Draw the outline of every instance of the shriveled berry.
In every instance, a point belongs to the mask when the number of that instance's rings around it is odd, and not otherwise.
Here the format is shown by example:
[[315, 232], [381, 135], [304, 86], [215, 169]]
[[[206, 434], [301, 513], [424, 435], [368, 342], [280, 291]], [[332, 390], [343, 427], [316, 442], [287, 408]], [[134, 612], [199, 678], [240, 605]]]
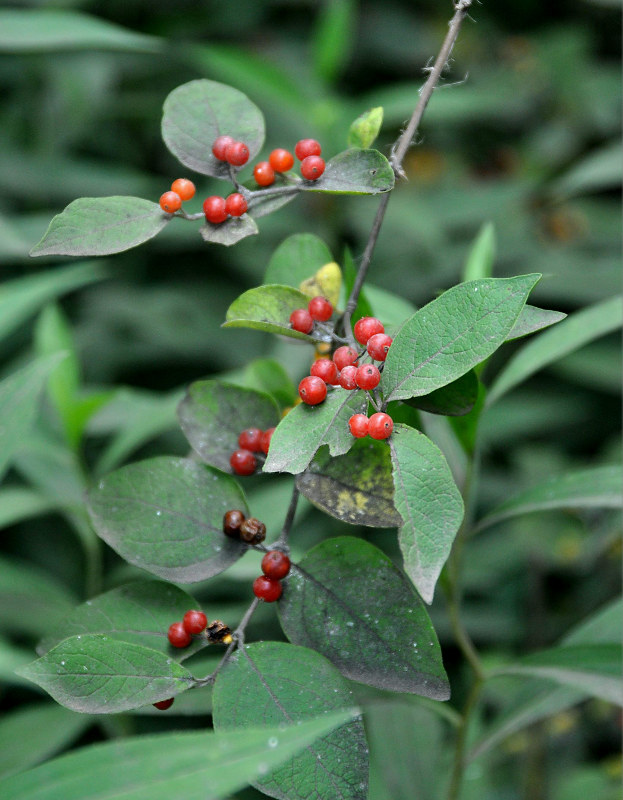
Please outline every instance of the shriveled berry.
[[313, 320], [307, 309], [295, 309], [290, 316], [290, 324], [293, 330], [308, 334], [312, 331], [314, 324]]
[[316, 140], [309, 138], [298, 141], [295, 147], [295, 156], [301, 161], [307, 157], [312, 155], [317, 156], [321, 156], [321, 146]]
[[212, 146], [212, 152], [215, 158], [221, 161], [226, 161], [226, 151], [227, 147], [236, 141], [233, 137], [226, 135], [220, 135], [214, 142]]
[[196, 192], [196, 188], [193, 182], [185, 178], [179, 178], [174, 180], [171, 186], [171, 190], [179, 195], [179, 196], [182, 201], [186, 201], [192, 199]]
[[203, 211], [207, 221], [214, 224], [219, 224], [223, 222], [227, 219], [226, 202], [224, 198], [220, 196], [210, 196], [203, 201]]
[[254, 178], [257, 184], [264, 187], [272, 185], [275, 180], [275, 172], [269, 161], [261, 161], [256, 164], [253, 171]]
[[379, 384], [381, 377], [379, 369], [373, 364], [365, 364], [357, 368], [356, 381], [358, 387], [365, 390], [372, 390]]
[[307, 376], [300, 381], [298, 389], [299, 395], [304, 403], [311, 405], [317, 405], [325, 400], [327, 393], [326, 383], [320, 378], [316, 376]]
[[185, 648], [191, 643], [192, 639], [191, 635], [184, 627], [182, 621], [171, 624], [169, 627], [167, 635], [169, 641], [171, 645], [177, 648]]
[[291, 562], [288, 556], [280, 550], [269, 550], [263, 557], [261, 563], [261, 569], [265, 576], [274, 579], [279, 580], [285, 577], [290, 570]]
[[241, 524], [240, 531], [240, 538], [248, 544], [259, 544], [264, 541], [266, 534], [266, 528], [265, 524], [256, 518], [250, 517]]
[[265, 601], [266, 602], [274, 602], [280, 598], [283, 590], [281, 582], [263, 575], [255, 579], [253, 586], [253, 591], [256, 597]]
[[328, 358], [319, 358], [313, 362], [310, 368], [310, 375], [319, 377], [326, 383], [333, 385], [338, 385], [338, 369], [334, 362]]
[[333, 312], [333, 307], [330, 301], [326, 298], [322, 296], [316, 296], [309, 301], [308, 306], [308, 310], [311, 316], [314, 320], [323, 321], [329, 320]]
[[340, 371], [342, 370], [347, 366], [355, 365], [358, 358], [358, 354], [356, 350], [349, 346], [341, 346], [334, 351], [333, 360]]
[[351, 434], [356, 438], [362, 438], [368, 435], [369, 421], [368, 417], [364, 414], [359, 413], [351, 416], [348, 423]]
[[238, 449], [231, 454], [230, 461], [230, 465], [233, 471], [238, 475], [247, 476], [252, 474], [255, 472], [257, 465], [257, 461], [253, 453], [245, 449]]
[[366, 345], [369, 339], [375, 334], [384, 333], [384, 326], [377, 318], [371, 317], [363, 317], [354, 324], [354, 334], [357, 341], [364, 345]]
[[238, 443], [241, 448], [254, 452], [261, 452], [261, 438], [264, 432], [258, 428], [252, 427], [242, 431], [238, 438]]
[[229, 195], [225, 200], [225, 209], [228, 214], [233, 217], [239, 217], [246, 213], [248, 206], [246, 199], [241, 193], [236, 192]]
[[290, 152], [282, 148], [279, 148], [272, 151], [269, 156], [269, 163], [273, 170], [279, 173], [286, 172], [292, 168], [294, 164], [294, 157]]
[[275, 427], [271, 427], [263, 432], [261, 439], [260, 446], [262, 453], [268, 454], [269, 449], [272, 436], [275, 430]]
[[306, 180], [314, 181], [321, 177], [325, 170], [325, 161], [320, 156], [310, 155], [305, 158], [301, 163], [300, 168], [301, 174]]
[[158, 709], [163, 711], [168, 709], [172, 706], [174, 702], [174, 698], [169, 698], [164, 700], [153, 703], [153, 706]]
[[185, 630], [190, 634], [199, 634], [206, 628], [208, 620], [204, 612], [199, 610], [189, 610], [183, 615], [182, 623]]
[[392, 343], [392, 337], [384, 333], [378, 333], [373, 335], [368, 339], [367, 346], [367, 353], [374, 359], [380, 361], [385, 361], [389, 349]]
[[349, 390], [353, 390], [357, 388], [356, 376], [357, 374], [357, 367], [353, 365], [348, 365], [341, 370], [338, 377], [339, 385], [343, 388]]
[[228, 536], [238, 539], [240, 536], [240, 526], [245, 520], [245, 516], [243, 512], [237, 509], [233, 509], [226, 512], [223, 519], [223, 532]]
[[167, 191], [160, 196], [159, 203], [161, 209], [167, 213], [173, 213], [181, 208], [182, 202], [180, 195], [173, 191]]
[[368, 433], [372, 438], [380, 440], [388, 438], [391, 434], [393, 430], [393, 421], [389, 415], [383, 412], [378, 412], [369, 417], [369, 424]]
[[249, 149], [245, 143], [237, 141], [231, 142], [233, 143], [228, 144], [225, 150], [225, 159], [230, 165], [239, 167], [243, 165], [249, 160]]

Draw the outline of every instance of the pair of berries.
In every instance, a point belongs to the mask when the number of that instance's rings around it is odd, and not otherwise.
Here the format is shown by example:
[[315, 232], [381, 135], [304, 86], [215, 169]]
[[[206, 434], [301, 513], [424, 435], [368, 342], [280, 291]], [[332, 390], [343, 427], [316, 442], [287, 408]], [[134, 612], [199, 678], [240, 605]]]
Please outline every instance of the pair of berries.
[[264, 541], [266, 534], [266, 525], [254, 517], [246, 518], [243, 512], [237, 509], [233, 509], [226, 512], [223, 519], [223, 533], [231, 538], [243, 541], [248, 544], [253, 545], [259, 544]]
[[220, 224], [230, 217], [239, 217], [246, 213], [248, 206], [246, 199], [241, 193], [235, 192], [224, 198], [218, 195], [210, 196], [203, 201], [203, 211], [207, 222], [214, 224]]
[[230, 465], [235, 474], [246, 476], [253, 474], [257, 467], [258, 461], [254, 453], [262, 453], [267, 456], [269, 450], [271, 438], [275, 429], [274, 427], [264, 430], [252, 427], [241, 432], [238, 438], [239, 449], [235, 450], [230, 457]]
[[226, 162], [235, 167], [240, 167], [247, 163], [250, 156], [248, 146], [244, 143], [236, 140], [232, 137], [227, 135], [222, 135], [216, 138], [212, 146], [212, 152], [215, 158], [220, 161]]
[[368, 435], [374, 439], [381, 440], [386, 439], [392, 434], [393, 428], [393, 421], [387, 413], [381, 412], [376, 412], [369, 418], [364, 414], [356, 414], [350, 417], [349, 422], [349, 428], [352, 435], [356, 438], [362, 438]]
[[262, 575], [255, 579], [253, 586], [253, 591], [256, 597], [267, 602], [274, 602], [280, 598], [283, 590], [281, 579], [285, 578], [289, 572], [291, 564], [289, 557], [284, 553], [278, 550], [270, 550], [263, 557], [261, 563]]
[[291, 328], [299, 332], [307, 334], [311, 333], [314, 327], [314, 321], [324, 322], [328, 321], [331, 317], [333, 313], [333, 307], [330, 301], [326, 298], [322, 296], [314, 296], [308, 303], [307, 309], [302, 308], [294, 310], [291, 314], [289, 319]]
[[182, 621], [172, 623], [169, 627], [167, 635], [169, 642], [173, 647], [180, 648], [185, 648], [191, 643], [193, 634], [200, 634], [206, 629], [208, 622], [206, 615], [202, 611], [196, 610], [189, 610], [184, 615]]
[[178, 178], [172, 183], [170, 191], [163, 193], [159, 200], [159, 204], [162, 210], [169, 214], [173, 214], [181, 208], [183, 202], [194, 197], [196, 190], [194, 183], [188, 179], [182, 178]]
[[[294, 155], [281, 147], [271, 152], [267, 161], [258, 162], [253, 171], [254, 179], [259, 186], [266, 187], [274, 183], [276, 174], [289, 171], [294, 166]], [[302, 139], [295, 145], [295, 155], [301, 161], [300, 168], [302, 177], [310, 181], [314, 181], [321, 177], [325, 169], [325, 161], [321, 157], [321, 146], [315, 139]]]

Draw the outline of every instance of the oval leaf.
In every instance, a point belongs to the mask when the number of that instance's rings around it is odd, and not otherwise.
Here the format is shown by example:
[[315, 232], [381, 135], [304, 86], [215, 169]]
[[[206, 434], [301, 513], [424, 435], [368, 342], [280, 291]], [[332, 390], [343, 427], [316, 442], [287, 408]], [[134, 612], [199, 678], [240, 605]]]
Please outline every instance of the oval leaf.
[[324, 265], [333, 261], [332, 254], [326, 244], [314, 234], [304, 233], [300, 234], [294, 234], [283, 241], [275, 251], [271, 257], [264, 276], [263, 284], [279, 284], [299, 288], [302, 281], [312, 276]]
[[221, 327], [245, 327], [313, 342], [322, 337], [308, 335], [292, 329], [289, 320], [290, 315], [295, 309], [306, 308], [309, 300], [308, 296], [302, 292], [289, 286], [275, 285], [263, 285], [246, 291], [231, 304], [226, 313], [226, 321]]
[[248, 514], [246, 503], [238, 484], [230, 477], [188, 459], [164, 457], [158, 457], [125, 466], [109, 474], [87, 493], [87, 507], [94, 527], [99, 536], [129, 562], [166, 579], [182, 582], [200, 581], [222, 572], [244, 554], [246, 546], [224, 535], [222, 531], [223, 514], [228, 510], [237, 508]]
[[[217, 678], [213, 694], [213, 718], [216, 731], [236, 730], [243, 739], [248, 727], [261, 723], [276, 725], [301, 721], [323, 714], [345, 709], [352, 705], [352, 696], [347, 684], [336, 669], [321, 655], [309, 649], [279, 642], [259, 642], [245, 647], [236, 653]], [[368, 758], [362, 719], [356, 718], [323, 737], [269, 775], [253, 784], [272, 797], [291, 800], [363, 800], [367, 797]]]
[[260, 110], [240, 91], [224, 84], [204, 79], [191, 81], [176, 88], [168, 95], [163, 106], [162, 137], [169, 150], [181, 163], [197, 172], [230, 181], [229, 165], [214, 158], [211, 147], [219, 135], [229, 135], [248, 146], [251, 160], [257, 155], [264, 141], [264, 119]]
[[389, 440], [392, 459], [396, 507], [403, 518], [404, 524], [399, 533], [399, 542], [404, 560], [405, 570], [426, 602], [432, 603], [435, 585], [462, 521], [464, 510], [462, 498], [443, 454], [433, 442], [417, 430], [397, 423]]
[[207, 242], [229, 246], [234, 244], [249, 236], [260, 233], [253, 218], [245, 214], [241, 217], [230, 217], [222, 223], [218, 224], [207, 223], [200, 227], [199, 232], [203, 239]]
[[279, 607], [283, 630], [293, 643], [309, 647], [323, 654], [348, 678], [383, 689], [414, 693], [441, 700], [449, 699], [450, 688], [442, 663], [439, 643], [425, 608], [407, 580], [384, 553], [369, 543], [352, 537], [341, 537], [325, 541], [310, 550], [288, 577]]
[[315, 181], [302, 181], [301, 190], [344, 194], [376, 194], [390, 191], [394, 185], [394, 172], [388, 160], [379, 152], [373, 149], [367, 150], [353, 149], [342, 152], [327, 162], [325, 170], [321, 177]]
[[152, 238], [172, 219], [171, 215], [164, 213], [158, 204], [141, 198], [122, 196], [95, 198], [79, 198], [68, 205], [62, 213], [53, 218], [43, 238], [30, 252], [30, 256], [57, 255], [84, 256], [118, 253], [139, 245]]

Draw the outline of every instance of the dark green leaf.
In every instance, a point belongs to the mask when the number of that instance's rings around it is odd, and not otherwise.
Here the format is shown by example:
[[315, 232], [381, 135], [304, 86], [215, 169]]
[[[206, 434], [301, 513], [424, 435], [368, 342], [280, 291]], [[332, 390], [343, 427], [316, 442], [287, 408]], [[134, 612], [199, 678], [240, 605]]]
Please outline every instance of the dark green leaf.
[[[347, 684], [336, 669], [321, 655], [306, 648], [275, 642], [258, 642], [238, 651], [217, 678], [213, 693], [214, 723], [217, 731], [235, 730], [243, 739], [247, 728], [260, 723], [274, 725], [297, 722], [352, 706], [352, 696]], [[367, 750], [361, 717], [344, 724], [332, 733], [323, 737], [269, 775], [253, 783], [269, 796], [291, 800], [302, 800], [313, 797], [317, 800], [364, 800], [367, 796]]]
[[399, 542], [404, 560], [405, 570], [422, 596], [428, 603], [432, 602], [436, 581], [449, 554], [453, 542], [462, 520], [464, 511], [462, 499], [443, 454], [432, 441], [418, 431], [397, 423], [390, 439], [395, 491], [395, 504], [405, 523], [399, 533]]
[[348, 453], [334, 458], [329, 455], [325, 449], [316, 457], [307, 470], [297, 475], [296, 484], [300, 492], [316, 506], [332, 516], [350, 524], [374, 527], [395, 527], [400, 525], [402, 520], [393, 503], [394, 490], [390, 452], [387, 443], [366, 438], [361, 440], [356, 440]]
[[238, 437], [243, 430], [250, 427], [256, 427], [264, 430], [276, 426], [279, 420], [279, 412], [275, 401], [267, 394], [218, 381], [195, 381], [188, 387], [187, 394], [178, 407], [178, 417], [185, 436], [203, 461], [223, 471], [231, 473], [230, 456], [238, 447]]
[[387, 556], [371, 544], [351, 536], [326, 540], [310, 550], [288, 577], [279, 606], [282, 627], [291, 642], [309, 647], [323, 654], [348, 678], [383, 689], [414, 693], [441, 700], [449, 699], [450, 689], [442, 663], [439, 643], [425, 608], [408, 581]]
[[298, 396], [295, 386], [287, 372], [279, 361], [269, 358], [251, 360], [243, 369], [223, 374], [223, 380], [235, 385], [272, 395], [281, 406], [292, 406]]
[[301, 190], [301, 180], [289, 173], [290, 177], [289, 181], [281, 180], [276, 175], [275, 186], [281, 186], [284, 190], [278, 193], [277, 192], [264, 195], [260, 193], [254, 180], [245, 183], [245, 187], [251, 190], [247, 197], [249, 213], [256, 219], [266, 216], [283, 207], [295, 199]]
[[166, 579], [182, 582], [193, 582], [206, 579], [225, 570], [245, 552], [245, 547], [222, 533], [223, 514], [228, 510], [237, 508], [248, 514], [245, 500], [237, 483], [230, 477], [188, 459], [164, 457], [157, 457], [125, 466], [106, 476], [87, 494], [88, 508], [92, 523], [98, 535], [129, 562]]
[[448, 384], [437, 389], [429, 394], [406, 399], [405, 403], [430, 413], [448, 416], [461, 416], [469, 413], [472, 409], [478, 396], [478, 379], [474, 371], [470, 371]]
[[425, 395], [455, 380], [492, 354], [504, 341], [515, 323], [530, 291], [540, 276], [527, 275], [506, 279], [489, 279], [461, 284], [450, 289], [418, 311], [404, 324], [395, 338], [388, 354], [383, 375], [383, 385], [386, 398], [393, 400]]
[[206, 223], [200, 227], [199, 231], [204, 241], [212, 243], [230, 246], [247, 237], [259, 233], [258, 228], [253, 218], [246, 214], [241, 217], [231, 217], [222, 223], [218, 224]]
[[325, 243], [318, 237], [312, 234], [305, 233], [303, 234], [294, 234], [283, 241], [271, 256], [263, 281], [264, 284], [277, 284], [289, 286], [298, 289], [302, 281], [314, 275], [318, 269], [333, 260], [332, 254]]
[[190, 688], [194, 680], [187, 670], [165, 654], [143, 646], [117, 640], [101, 634], [85, 634], [65, 639], [42, 657], [16, 672], [45, 689], [56, 701], [68, 708], [84, 713], [117, 713], [173, 696]]
[[229, 165], [216, 159], [212, 153], [212, 145], [219, 135], [229, 135], [248, 146], [251, 162], [259, 151], [264, 141], [264, 119], [260, 110], [240, 91], [230, 86], [205, 79], [191, 81], [176, 88], [167, 97], [163, 107], [162, 136], [170, 152], [178, 158], [181, 163], [197, 172], [230, 181]]
[[54, 217], [42, 239], [30, 252], [30, 256], [59, 255], [79, 256], [104, 255], [121, 252], [144, 243], [158, 234], [172, 217], [161, 210], [158, 204], [141, 198], [122, 196], [80, 198], [69, 204], [62, 213]]
[[341, 194], [376, 194], [389, 191], [394, 187], [394, 173], [388, 161], [382, 154], [375, 150], [365, 150], [353, 149], [342, 152], [327, 162], [325, 170], [321, 177], [315, 181], [304, 181], [301, 185], [302, 190], [334, 193]]
[[481, 228], [471, 249], [466, 262], [463, 268], [462, 280], [465, 282], [473, 280], [486, 279], [491, 277], [493, 273], [493, 267], [495, 255], [495, 230], [492, 222], [486, 222]]
[[508, 335], [505, 341], [510, 341], [536, 332], [559, 322], [563, 320], [567, 315], [561, 312], [546, 310], [529, 305], [525, 305], [520, 314], [515, 324]]
[[367, 110], [354, 120], [350, 127], [348, 137], [348, 146], [351, 148], [369, 148], [375, 141], [380, 131], [383, 120], [383, 107], [379, 106]]
[[314, 337], [292, 329], [289, 322], [290, 315], [295, 309], [306, 308], [310, 298], [302, 292], [289, 286], [275, 285], [263, 285], [246, 291], [235, 300], [228, 308], [226, 314], [226, 321], [222, 327], [244, 327], [282, 335], [310, 342], [317, 341]]

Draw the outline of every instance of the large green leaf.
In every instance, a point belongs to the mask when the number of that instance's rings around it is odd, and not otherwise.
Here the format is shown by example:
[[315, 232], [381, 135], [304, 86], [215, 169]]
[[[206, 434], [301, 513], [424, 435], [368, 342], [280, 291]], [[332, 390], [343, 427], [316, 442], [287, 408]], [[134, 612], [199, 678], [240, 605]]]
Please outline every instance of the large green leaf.
[[321, 446], [328, 445], [331, 456], [339, 456], [349, 451], [355, 441], [348, 427], [348, 420], [353, 414], [366, 411], [367, 405], [367, 397], [361, 390], [351, 391], [337, 388], [327, 394], [327, 398], [319, 405], [311, 406], [301, 403], [291, 410], [280, 423], [273, 435], [269, 454], [264, 466], [264, 472], [287, 472], [296, 474], [306, 469]]
[[530, 291], [540, 276], [532, 274], [513, 278], [472, 281], [453, 287], [418, 311], [404, 324], [395, 338], [387, 356], [383, 377], [383, 388], [386, 398], [393, 400], [425, 395], [455, 380], [492, 354], [505, 340], [516, 321]]
[[41, 686], [59, 703], [72, 710], [84, 713], [117, 713], [171, 697], [190, 688], [194, 682], [192, 674], [166, 654], [141, 645], [117, 640], [102, 634], [74, 635], [62, 641], [39, 659], [17, 670], [18, 674]]
[[226, 321], [222, 327], [244, 327], [283, 335], [311, 342], [315, 341], [314, 337], [292, 329], [289, 321], [290, 315], [295, 309], [306, 308], [310, 298], [299, 290], [289, 286], [275, 285], [271, 284], [249, 289], [237, 298], [228, 308], [226, 314]]
[[247, 728], [243, 737], [236, 731], [224, 733], [204, 732], [177, 732], [154, 736], [144, 735], [95, 744], [70, 753], [22, 774], [0, 782], [0, 794], [8, 800], [83, 800], [97, 796], [97, 800], [170, 800], [177, 797], [186, 800], [223, 800], [255, 779], [274, 769], [352, 717], [353, 711], [340, 711], [312, 718], [297, 724]]
[[405, 570], [426, 602], [432, 602], [436, 581], [449, 554], [455, 537], [462, 521], [464, 511], [462, 499], [443, 454], [433, 442], [417, 430], [401, 424], [396, 424], [390, 442], [395, 492], [394, 502], [404, 522], [399, 534], [399, 543], [403, 555]]
[[[258, 642], [238, 651], [217, 677], [213, 694], [213, 719], [217, 731], [234, 730], [243, 739], [247, 729], [260, 723], [274, 725], [303, 721], [319, 715], [345, 709], [352, 705], [352, 695], [347, 683], [324, 657], [309, 649], [279, 642]], [[364, 800], [367, 796], [367, 750], [361, 717], [345, 723], [266, 776], [253, 783], [265, 793], [282, 800], [302, 800], [313, 797], [317, 800]]]
[[297, 475], [296, 484], [300, 492], [316, 506], [332, 516], [350, 524], [374, 527], [397, 527], [402, 520], [393, 503], [394, 490], [390, 452], [386, 443], [367, 438], [355, 441], [349, 452], [341, 456], [331, 457], [325, 449], [316, 457], [307, 470]]
[[192, 383], [178, 408], [178, 416], [183, 432], [194, 449], [204, 462], [224, 471], [231, 473], [230, 456], [238, 447], [238, 438], [241, 432], [250, 427], [256, 427], [264, 430], [276, 426], [279, 420], [279, 412], [275, 402], [268, 394], [218, 381], [204, 380]]
[[282, 242], [272, 255], [265, 273], [263, 283], [291, 286], [298, 289], [302, 281], [314, 275], [318, 269], [333, 260], [332, 254], [325, 243], [312, 233], [292, 234]]
[[42, 239], [30, 252], [30, 256], [61, 255], [77, 256], [104, 255], [121, 252], [144, 243], [158, 234], [172, 217], [162, 211], [158, 204], [141, 198], [124, 196], [80, 198], [69, 204], [62, 213], [54, 217]]
[[372, 149], [365, 150], [353, 149], [344, 151], [328, 161], [324, 172], [318, 180], [302, 182], [300, 188], [305, 191], [314, 191], [341, 194], [376, 194], [390, 191], [394, 185], [394, 172], [387, 159], [379, 151]]
[[222, 533], [223, 514], [229, 509], [239, 509], [248, 514], [246, 503], [238, 485], [231, 477], [189, 459], [165, 457], [157, 457], [125, 466], [106, 476], [88, 492], [87, 504], [92, 523], [98, 535], [129, 562], [166, 579], [182, 582], [193, 582], [206, 579], [225, 570], [245, 552], [245, 546]]
[[547, 365], [556, 362], [565, 355], [574, 351], [591, 341], [619, 328], [623, 321], [623, 303], [621, 297], [614, 297], [572, 314], [553, 328], [522, 347], [497, 376], [487, 396], [487, 405], [491, 405], [511, 389]]
[[289, 575], [279, 606], [282, 627], [291, 642], [309, 647], [323, 654], [348, 678], [383, 689], [414, 693], [441, 700], [449, 699], [450, 689], [442, 663], [439, 643], [424, 605], [413, 590], [409, 582], [386, 555], [369, 543], [352, 537], [328, 539], [310, 550]]
[[229, 180], [229, 164], [216, 159], [212, 153], [212, 145], [219, 135], [228, 135], [246, 144], [249, 150], [249, 160], [252, 161], [259, 151], [264, 141], [264, 119], [260, 110], [240, 91], [230, 86], [210, 80], [194, 80], [177, 87], [167, 97], [163, 106], [162, 133], [164, 141], [171, 153], [177, 157], [181, 163], [199, 173]]

